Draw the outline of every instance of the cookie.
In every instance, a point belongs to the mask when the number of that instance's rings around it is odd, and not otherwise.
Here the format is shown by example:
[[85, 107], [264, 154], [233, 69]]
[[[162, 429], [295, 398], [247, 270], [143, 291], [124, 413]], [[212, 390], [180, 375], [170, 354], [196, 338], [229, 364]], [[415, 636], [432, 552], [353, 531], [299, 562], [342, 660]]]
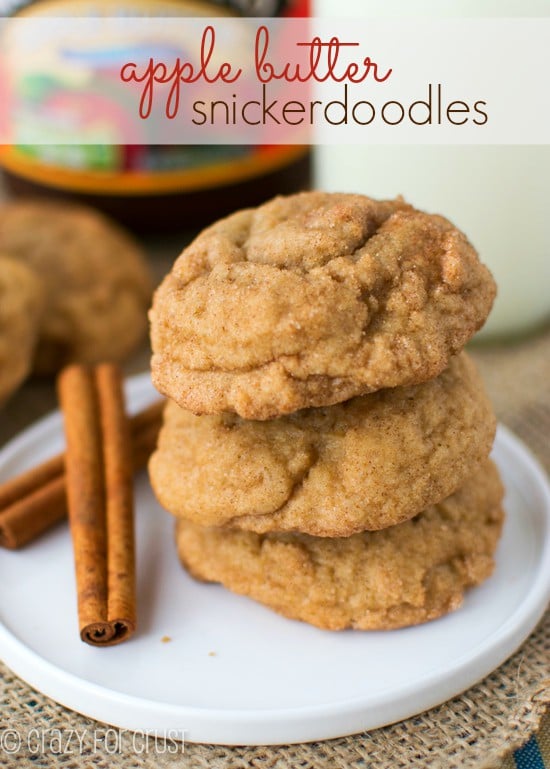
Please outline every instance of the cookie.
[[51, 374], [69, 362], [93, 363], [105, 360], [121, 360], [131, 352], [145, 335], [147, 328], [147, 312], [152, 291], [152, 283], [142, 250], [132, 237], [113, 223], [91, 209], [44, 202], [16, 202], [0, 208], [0, 249], [34, 270], [44, 284], [46, 304], [34, 365], [35, 373]]
[[156, 293], [151, 314], [152, 378], [159, 391], [196, 414], [234, 412], [247, 419], [267, 419], [308, 407], [325, 406], [383, 388], [421, 383], [439, 374], [485, 320], [495, 297], [495, 282], [464, 235], [443, 217], [419, 212], [401, 200], [377, 201], [355, 194], [309, 192], [277, 198], [255, 209], [243, 210], [209, 227], [182, 253]]
[[158, 446], [149, 463], [151, 483], [160, 503], [170, 512], [204, 526], [228, 525], [260, 533], [275, 531], [298, 531], [318, 536], [347, 536], [366, 529], [373, 530], [400, 523], [454, 492], [490, 453], [496, 425], [492, 409], [472, 361], [462, 352], [438, 378], [419, 385], [380, 391], [333, 406], [300, 411], [271, 421], [249, 421], [232, 414], [195, 416], [171, 402], [166, 405]]
[[39, 329], [39, 321], [42, 315], [44, 298], [40, 281], [31, 270], [24, 265], [0, 254], [0, 406], [4, 403], [29, 373]]
[[465, 590], [484, 581], [493, 572], [493, 557], [503, 522], [502, 489], [497, 469], [487, 461], [466, 482], [461, 489], [437, 505], [431, 506], [410, 521], [376, 532], [367, 532], [341, 539], [324, 539], [301, 534], [257, 534], [229, 529], [205, 528], [181, 519], [177, 521], [176, 534], [179, 557], [191, 574], [201, 580], [221, 583], [234, 592], [249, 596], [288, 617], [305, 621], [318, 627], [333, 630], [352, 628], [368, 630], [396, 628], [426, 622], [460, 607]]

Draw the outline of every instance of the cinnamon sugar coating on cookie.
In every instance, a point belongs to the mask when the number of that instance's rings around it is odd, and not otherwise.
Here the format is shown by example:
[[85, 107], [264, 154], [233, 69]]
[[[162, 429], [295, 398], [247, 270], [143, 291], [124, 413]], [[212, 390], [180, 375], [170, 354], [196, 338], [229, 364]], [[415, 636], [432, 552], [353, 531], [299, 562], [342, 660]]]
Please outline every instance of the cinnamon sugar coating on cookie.
[[438, 377], [420, 385], [384, 390], [328, 407], [309, 409], [268, 421], [245, 420], [232, 414], [196, 416], [170, 401], [166, 406], [158, 447], [150, 461], [150, 478], [157, 498], [167, 510], [201, 525], [229, 526], [255, 532], [298, 531], [322, 537], [344, 537], [366, 529], [375, 530], [400, 523], [454, 492], [490, 453], [497, 422], [474, 365], [463, 352]]
[[250, 419], [267, 419], [308, 407], [328, 405], [383, 388], [419, 383], [437, 375], [485, 321], [495, 295], [494, 281], [463, 234], [443, 217], [421, 213], [402, 201], [374, 201], [362, 195], [310, 192], [287, 197], [279, 197], [255, 209], [243, 210], [207, 228], [183, 252], [157, 292], [151, 313], [154, 383], [161, 392], [196, 414], [230, 411]]
[[502, 488], [496, 467], [487, 460], [465, 483], [460, 490], [440, 503], [429, 507], [412, 520], [380, 531], [364, 533], [341, 539], [316, 538], [302, 534], [257, 534], [227, 529], [205, 528], [181, 519], [177, 521], [176, 538], [180, 559], [192, 575], [201, 580], [221, 583], [234, 592], [251, 597], [283, 615], [331, 630], [353, 628], [366, 630], [391, 629], [426, 622], [456, 609], [462, 604], [465, 590], [486, 580], [493, 571], [495, 551], [503, 523]]

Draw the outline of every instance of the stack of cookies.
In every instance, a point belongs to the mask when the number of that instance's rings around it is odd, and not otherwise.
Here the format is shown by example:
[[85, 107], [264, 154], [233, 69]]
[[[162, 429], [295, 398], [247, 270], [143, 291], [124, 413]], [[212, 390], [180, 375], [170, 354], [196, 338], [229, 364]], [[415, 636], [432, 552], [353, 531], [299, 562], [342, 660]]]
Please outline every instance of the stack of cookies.
[[193, 576], [250, 596], [281, 613], [326, 628], [395, 628], [431, 620], [461, 605], [465, 589], [489, 577], [503, 518], [499, 474], [489, 459], [496, 421], [474, 366], [462, 348], [486, 319], [495, 295], [494, 281], [463, 234], [444, 218], [417, 211], [402, 200], [376, 201], [360, 195], [311, 192], [273, 200], [254, 210], [243, 210], [209, 227], [184, 251], [156, 293], [152, 311], [153, 382], [168, 399], [158, 446], [150, 462], [151, 483], [161, 504], [177, 517], [176, 536], [180, 559]]

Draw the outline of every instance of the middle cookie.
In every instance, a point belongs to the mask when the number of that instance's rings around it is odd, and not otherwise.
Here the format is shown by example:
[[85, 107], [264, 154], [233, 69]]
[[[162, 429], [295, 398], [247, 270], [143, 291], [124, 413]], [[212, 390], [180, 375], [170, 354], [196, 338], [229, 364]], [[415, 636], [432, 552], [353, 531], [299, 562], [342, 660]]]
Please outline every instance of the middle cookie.
[[400, 523], [455, 492], [490, 452], [497, 423], [475, 367], [465, 354], [459, 355], [439, 377], [419, 385], [383, 390], [329, 407], [307, 409], [269, 421], [249, 421], [232, 414], [196, 416], [170, 401], [166, 407], [158, 448], [149, 462], [151, 481], [159, 502], [170, 512], [204, 526], [230, 526], [259, 533], [297, 531], [317, 536], [344, 537], [366, 530], [377, 530]]

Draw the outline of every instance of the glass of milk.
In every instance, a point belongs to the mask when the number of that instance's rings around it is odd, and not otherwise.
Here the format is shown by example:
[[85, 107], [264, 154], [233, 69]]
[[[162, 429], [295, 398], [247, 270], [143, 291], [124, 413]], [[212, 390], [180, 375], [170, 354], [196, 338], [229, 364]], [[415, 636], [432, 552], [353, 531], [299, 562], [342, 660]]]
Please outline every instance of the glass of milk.
[[[486, 338], [513, 336], [538, 327], [550, 318], [550, 146], [407, 145], [317, 146], [316, 163], [316, 187], [330, 191], [361, 192], [376, 198], [390, 198], [400, 194], [415, 207], [445, 216], [466, 234], [492, 272], [498, 285], [498, 296], [491, 314], [480, 335]], [[448, 4], [433, 0], [350, 0], [345, 7], [345, 17], [392, 16], [548, 16], [550, 3], [545, 0], [460, 0]], [[316, 0], [315, 15], [337, 18], [344, 15], [341, 4], [332, 0]]]

